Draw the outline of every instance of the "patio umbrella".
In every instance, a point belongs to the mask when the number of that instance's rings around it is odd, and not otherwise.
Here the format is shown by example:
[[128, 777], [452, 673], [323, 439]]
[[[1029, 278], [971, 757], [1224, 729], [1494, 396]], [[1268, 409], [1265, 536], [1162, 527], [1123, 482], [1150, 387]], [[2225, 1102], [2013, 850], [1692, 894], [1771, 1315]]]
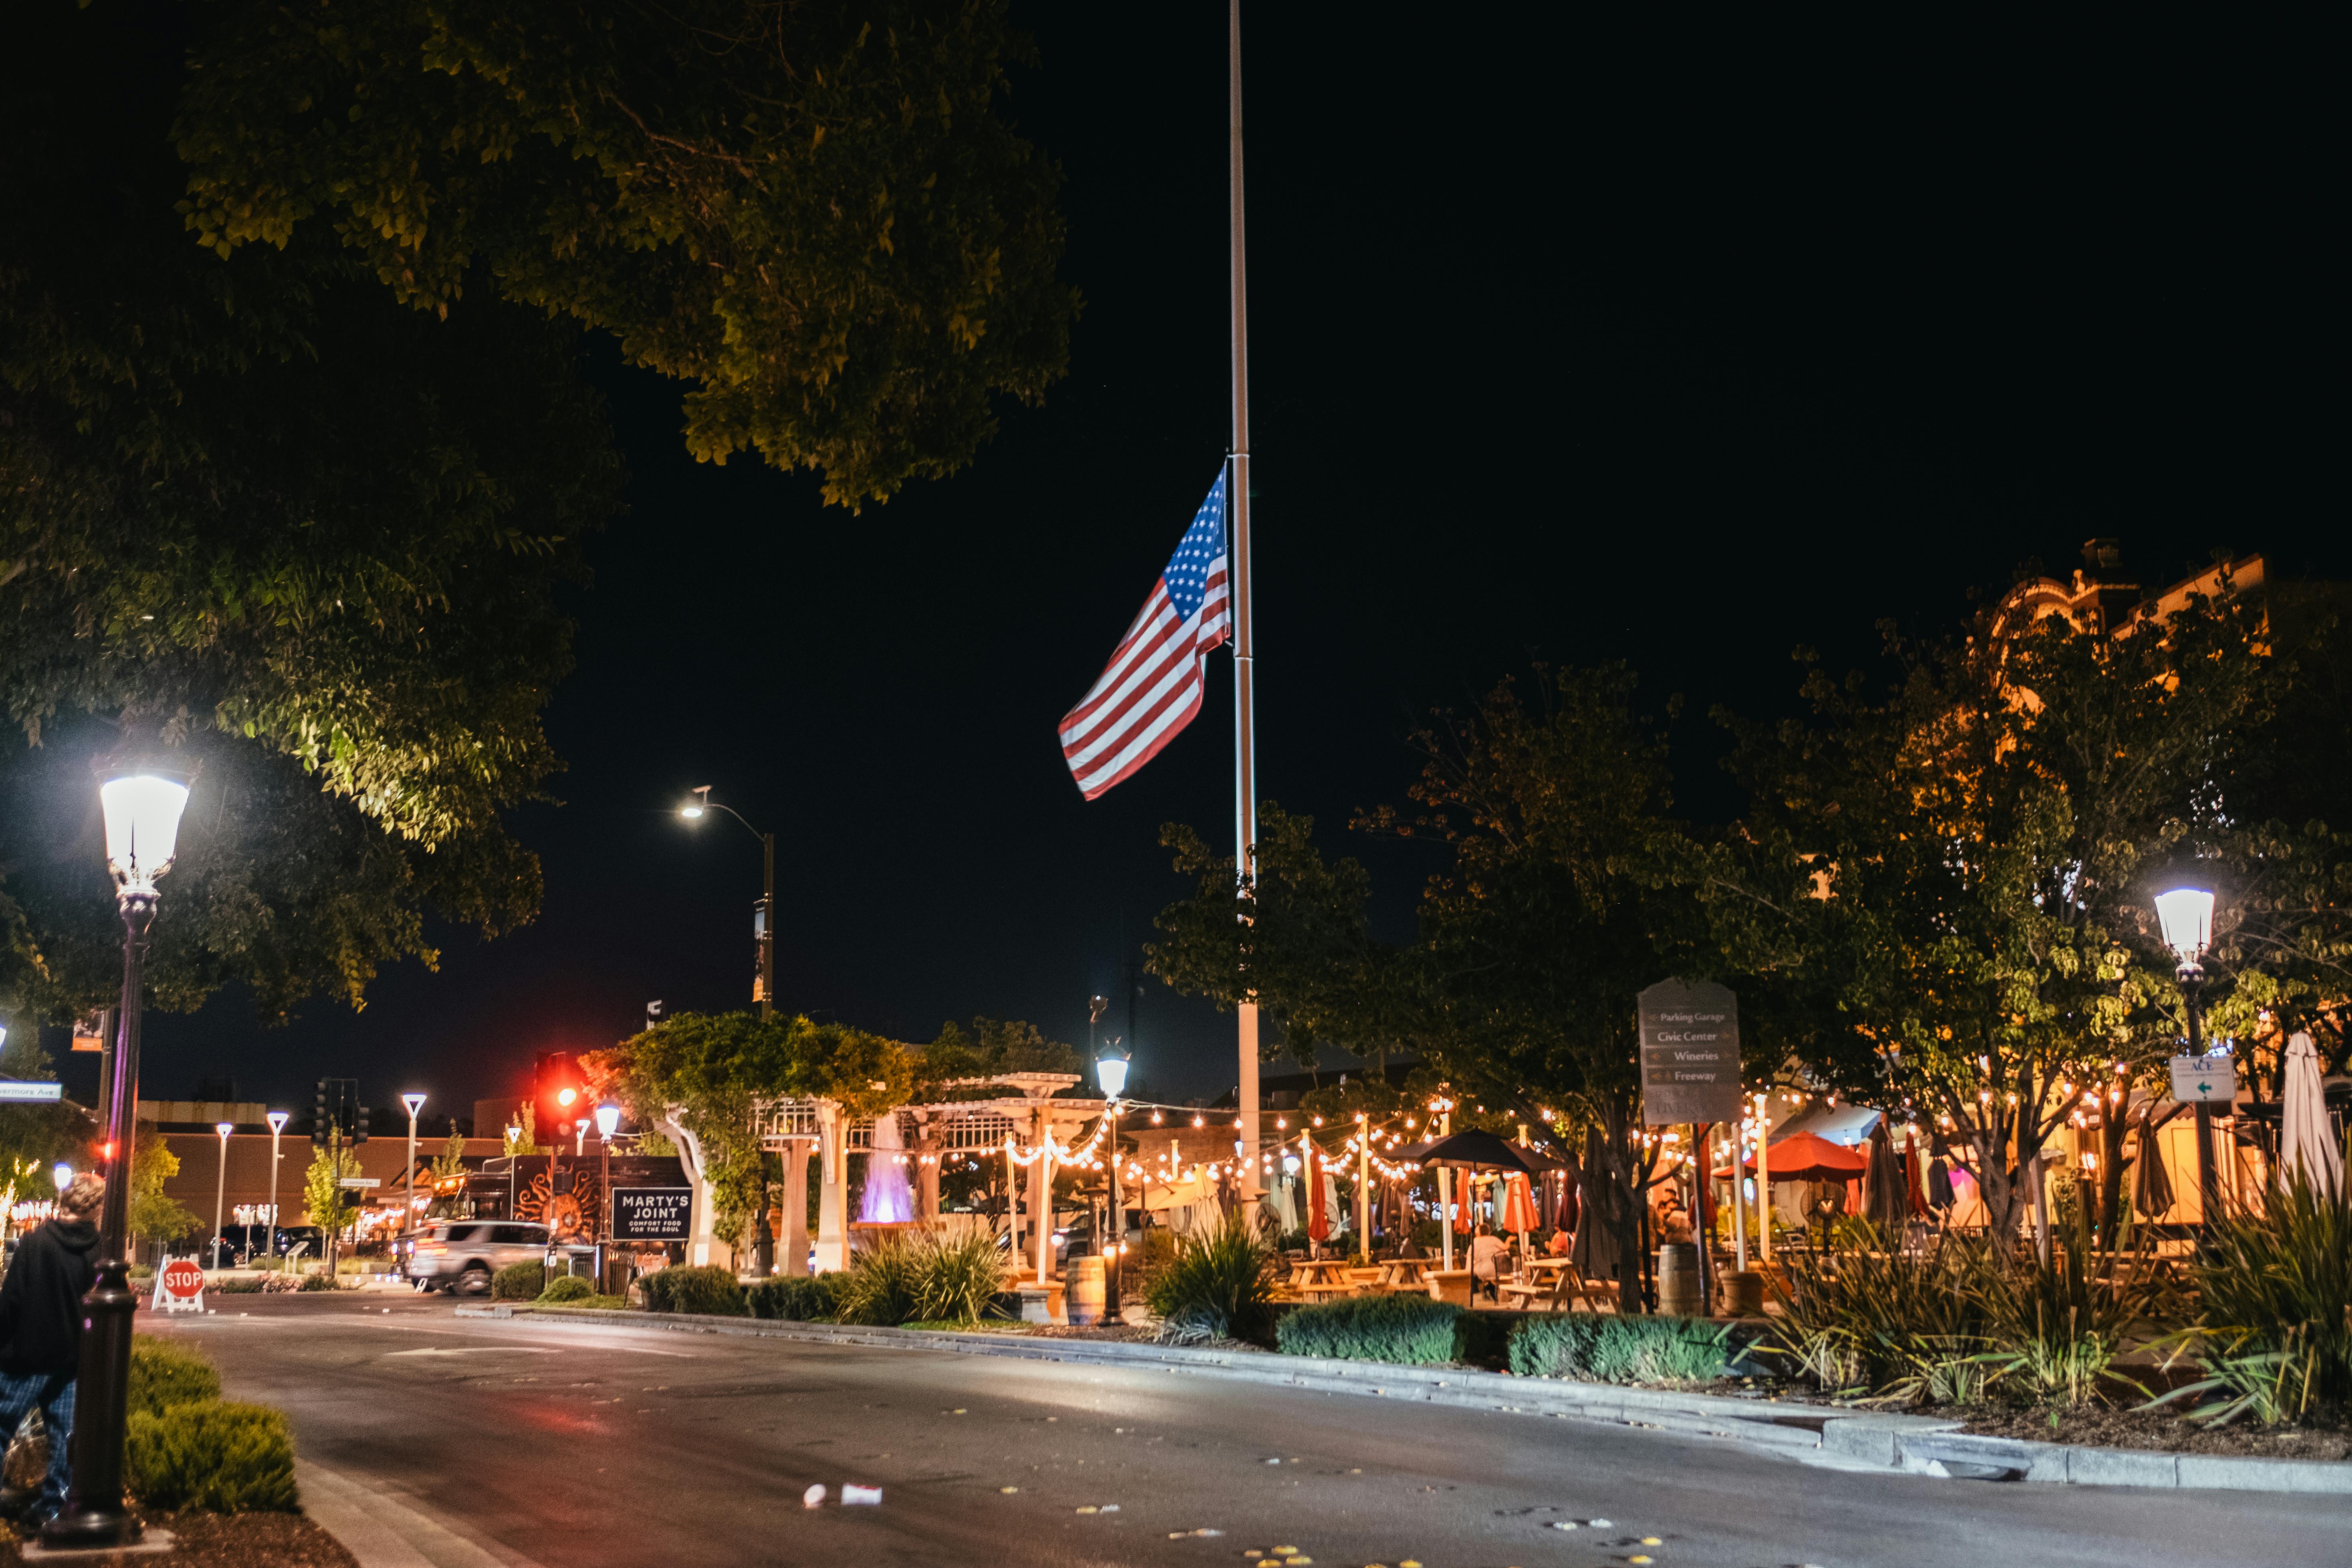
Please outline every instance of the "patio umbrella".
[[2289, 1038], [2284, 1074], [2281, 1154], [2284, 1167], [2299, 1168], [2315, 1194], [2333, 1194], [2342, 1179], [2341, 1159], [2331, 1134], [2319, 1063], [2310, 1035], [2299, 1031]]
[[[1624, 1213], [1625, 1197], [1620, 1184], [1597, 1176], [1580, 1184], [1581, 1213], [1573, 1236], [1572, 1260], [1579, 1274], [1587, 1280], [1616, 1282], [1623, 1261], [1617, 1228], [1627, 1217]], [[1588, 1139], [1582, 1171], [1595, 1173], [1606, 1172], [1606, 1144], [1600, 1128], [1588, 1129]]]
[[1301, 1175], [1306, 1189], [1307, 1215], [1307, 1231], [1311, 1242], [1318, 1245], [1328, 1238], [1329, 1227], [1323, 1198], [1324, 1175], [1313, 1167], [1317, 1162], [1310, 1157], [1305, 1163]]
[[1869, 1138], [1864, 1178], [1863, 1215], [1875, 1225], [1889, 1231], [1900, 1231], [1908, 1215], [1908, 1192], [1896, 1164], [1891, 1139], [1883, 1118], [1874, 1128]]
[[[1868, 1163], [1862, 1152], [1844, 1148], [1812, 1134], [1800, 1131], [1770, 1143], [1769, 1177], [1772, 1182], [1831, 1180], [1843, 1181], [1860, 1178]], [[1727, 1167], [1716, 1173], [1718, 1177], [1727, 1180], [1732, 1173]], [[1744, 1166], [1748, 1174], [1755, 1171], [1752, 1158]]]
[[1408, 1146], [1396, 1153], [1397, 1160], [1423, 1165], [1534, 1173], [1567, 1167], [1566, 1163], [1532, 1149], [1511, 1143], [1492, 1133], [1469, 1129], [1437, 1140]]
[[1507, 1179], [1500, 1208], [1500, 1228], [1519, 1233], [1524, 1248], [1526, 1233], [1538, 1226], [1539, 1222], [1528, 1177], [1515, 1174]]
[[2160, 1152], [2155, 1105], [2153, 1100], [2143, 1109], [2133, 1187], [2132, 1205], [2145, 1219], [2155, 1221], [2173, 1206], [2176, 1196]]
[[1915, 1139], [1906, 1143], [1900, 1159], [1905, 1176], [1910, 1211], [1913, 1215], [1924, 1216], [1929, 1213], [1929, 1205], [1921, 1181], [1918, 1142]]

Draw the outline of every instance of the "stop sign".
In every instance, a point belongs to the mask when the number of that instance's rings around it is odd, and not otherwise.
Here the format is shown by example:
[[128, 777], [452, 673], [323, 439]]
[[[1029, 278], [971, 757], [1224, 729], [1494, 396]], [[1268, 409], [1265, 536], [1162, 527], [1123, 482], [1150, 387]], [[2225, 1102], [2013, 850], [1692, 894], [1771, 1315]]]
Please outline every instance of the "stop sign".
[[203, 1271], [196, 1262], [188, 1258], [176, 1258], [167, 1263], [161, 1273], [161, 1285], [170, 1296], [183, 1300], [192, 1300], [201, 1295], [205, 1279]]

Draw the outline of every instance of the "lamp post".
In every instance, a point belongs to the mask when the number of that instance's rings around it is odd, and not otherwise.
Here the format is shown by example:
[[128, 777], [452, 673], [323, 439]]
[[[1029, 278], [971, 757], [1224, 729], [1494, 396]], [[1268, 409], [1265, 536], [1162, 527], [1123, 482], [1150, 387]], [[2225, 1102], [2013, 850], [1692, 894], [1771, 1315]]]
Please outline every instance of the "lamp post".
[[[2176, 976], [2183, 994], [2189, 1056], [2205, 1055], [2201, 1034], [2200, 992], [2204, 975], [2200, 960], [2210, 947], [2214, 895], [2210, 890], [2185, 888], [2158, 895], [2155, 900], [2164, 944], [2177, 958]], [[2218, 1180], [2211, 1155], [2211, 1117], [2210, 1106], [2201, 1100], [2193, 1108], [2198, 1145], [2198, 1173], [2200, 1205], [2200, 1232], [2209, 1232], [2212, 1215], [2219, 1205]]]
[[1114, 1039], [1110, 1050], [1096, 1061], [1097, 1079], [1107, 1099], [1108, 1140], [1110, 1151], [1109, 1190], [1112, 1245], [1107, 1251], [1107, 1310], [1115, 1315], [1119, 1310], [1118, 1280], [1123, 1258], [1123, 1201], [1119, 1170], [1120, 1155], [1118, 1131], [1118, 1108], [1128, 1077], [1129, 1061]]
[[621, 1113], [618, 1105], [604, 1103], [595, 1109], [594, 1117], [601, 1142], [600, 1187], [604, 1207], [599, 1225], [597, 1270], [599, 1291], [608, 1289], [608, 1248], [615, 1220], [610, 1177], [610, 1148]]
[[755, 935], [759, 970], [759, 1016], [764, 1020], [772, 1016], [775, 987], [773, 967], [775, 908], [774, 903], [774, 834], [759, 831], [731, 807], [709, 799], [711, 785], [697, 786], [678, 810], [681, 817], [689, 822], [698, 822], [711, 810], [725, 811], [761, 842], [763, 852], [763, 891], [758, 911]]
[[509, 1172], [509, 1204], [507, 1217], [510, 1221], [516, 1217], [516, 1170], [521, 1130], [520, 1124], [509, 1124], [505, 1130]]
[[272, 1138], [272, 1152], [270, 1200], [268, 1212], [267, 1254], [276, 1257], [278, 1211], [278, 1201], [281, 1133], [289, 1120], [289, 1113], [280, 1110], [268, 1112], [266, 1118]]
[[179, 824], [189, 795], [192, 774], [169, 765], [102, 769], [100, 786], [108, 860], [123, 929], [124, 968], [117, 1046], [106, 1110], [110, 1163], [104, 1194], [93, 1285], [84, 1298], [74, 1432], [72, 1491], [62, 1511], [41, 1530], [41, 1543], [51, 1550], [99, 1549], [135, 1543], [144, 1530], [126, 1506], [122, 1481], [132, 1316], [138, 1299], [130, 1288], [124, 1250], [135, 1133], [143, 949], [157, 907], [156, 880], [173, 860]]
[[418, 1113], [427, 1098], [425, 1094], [411, 1092], [401, 1095], [401, 1100], [407, 1112], [408, 1120], [407, 1158], [404, 1211], [401, 1229], [404, 1241], [415, 1219], [414, 1182], [416, 1150]]
[[225, 1195], [226, 1163], [229, 1139], [235, 1129], [235, 1123], [224, 1121], [215, 1123], [215, 1131], [220, 1141], [216, 1177], [216, 1199], [215, 1229], [213, 1249], [215, 1269], [224, 1267], [221, 1262], [222, 1248], [225, 1243]]

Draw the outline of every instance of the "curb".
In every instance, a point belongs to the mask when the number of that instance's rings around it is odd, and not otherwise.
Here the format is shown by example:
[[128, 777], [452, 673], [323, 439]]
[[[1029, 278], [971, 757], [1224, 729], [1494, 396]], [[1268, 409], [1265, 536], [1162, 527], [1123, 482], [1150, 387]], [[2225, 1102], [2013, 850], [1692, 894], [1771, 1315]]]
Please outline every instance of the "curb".
[[1730, 1440], [1797, 1457], [1812, 1454], [1897, 1474], [2084, 1485], [2352, 1495], [2352, 1461], [2274, 1460], [2066, 1445], [1966, 1434], [1956, 1421], [1763, 1398], [1748, 1399], [1475, 1371], [1134, 1343], [839, 1325], [621, 1310], [501, 1306], [457, 1308], [458, 1317], [502, 1318], [878, 1348], [925, 1350], [1013, 1359], [1160, 1370], [1330, 1393], [1630, 1426]]

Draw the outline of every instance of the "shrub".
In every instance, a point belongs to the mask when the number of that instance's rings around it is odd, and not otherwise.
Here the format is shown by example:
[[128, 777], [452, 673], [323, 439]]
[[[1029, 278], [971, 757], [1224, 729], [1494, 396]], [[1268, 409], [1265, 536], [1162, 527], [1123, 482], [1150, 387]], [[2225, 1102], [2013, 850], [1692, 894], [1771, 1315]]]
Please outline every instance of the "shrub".
[[1265, 1342], [1272, 1331], [1275, 1259], [1249, 1218], [1238, 1214], [1228, 1215], [1213, 1230], [1179, 1238], [1176, 1256], [1151, 1284], [1148, 1302], [1160, 1318], [1193, 1330], [1213, 1330], [1209, 1337], [1232, 1337]]
[[509, 1300], [531, 1300], [542, 1294], [547, 1283], [545, 1268], [541, 1261], [525, 1260], [500, 1268], [492, 1278], [491, 1299]]
[[206, 1289], [213, 1293], [223, 1294], [262, 1293], [265, 1289], [265, 1279], [258, 1275], [251, 1277], [223, 1277], [208, 1283]]
[[1774, 1349], [1825, 1393], [1874, 1394], [1885, 1402], [1960, 1397], [1983, 1383], [1992, 1322], [1983, 1279], [1996, 1265], [1982, 1246], [1947, 1235], [1928, 1254], [1882, 1249], [1864, 1221], [1832, 1232], [1827, 1245], [1786, 1254], [1790, 1285], [1777, 1292], [1782, 1308]]
[[553, 1305], [575, 1302], [596, 1294], [593, 1284], [584, 1278], [566, 1275], [550, 1280], [537, 1299], [538, 1304]]
[[2191, 1353], [2208, 1375], [2156, 1403], [2213, 1395], [2189, 1415], [2218, 1426], [2245, 1415], [2266, 1424], [2296, 1419], [2320, 1407], [2352, 1405], [2352, 1188], [2315, 1191], [2298, 1169], [2267, 1194], [2264, 1213], [2231, 1212], [2217, 1215], [2209, 1229], [2208, 1247], [2195, 1269], [2202, 1308], [2200, 1322], [2177, 1336], [2174, 1354]]
[[1729, 1327], [1681, 1317], [1564, 1313], [1529, 1316], [1518, 1322], [1508, 1342], [1509, 1369], [1518, 1375], [1579, 1378], [1616, 1384], [1681, 1384], [1707, 1382], [1724, 1374]]
[[221, 1389], [218, 1373], [200, 1352], [173, 1341], [145, 1334], [133, 1335], [127, 1400], [130, 1410], [158, 1413], [173, 1405], [218, 1400]]
[[714, 1266], [672, 1266], [641, 1277], [648, 1310], [699, 1315], [746, 1316], [745, 1291], [729, 1269]]
[[988, 1313], [996, 1294], [1003, 1289], [1005, 1266], [996, 1237], [981, 1231], [952, 1238], [928, 1235], [917, 1247], [916, 1318], [935, 1321], [975, 1321]]
[[1398, 1294], [1358, 1297], [1300, 1309], [1282, 1317], [1276, 1325], [1276, 1344], [1281, 1353], [1421, 1365], [1444, 1364], [1463, 1360], [1462, 1321], [1468, 1315], [1463, 1308], [1423, 1296]]
[[835, 1321], [839, 1309], [842, 1284], [847, 1277], [841, 1271], [829, 1271], [811, 1277], [773, 1278], [746, 1288], [747, 1305], [753, 1317], [779, 1321]]
[[128, 1418], [125, 1459], [129, 1488], [142, 1503], [160, 1510], [193, 1509], [214, 1512], [297, 1511], [298, 1497], [293, 1473], [293, 1446], [285, 1415], [270, 1407], [211, 1400], [170, 1405], [160, 1411], [134, 1410]]
[[2054, 1226], [2050, 1260], [2045, 1265], [2036, 1255], [1990, 1265], [1976, 1273], [1976, 1289], [1983, 1302], [1992, 1348], [1987, 1358], [1997, 1392], [2006, 1392], [2035, 1405], [2081, 1405], [2094, 1401], [2109, 1383], [2147, 1392], [2111, 1366], [2133, 1335], [2152, 1328], [2173, 1304], [2150, 1268], [2139, 1268], [2093, 1248], [2079, 1228], [2061, 1231]]
[[856, 1251], [842, 1283], [837, 1310], [837, 1321], [875, 1326], [892, 1326], [924, 1315], [918, 1306], [923, 1274], [918, 1244], [898, 1234], [887, 1234], [880, 1239]]
[[334, 1279], [323, 1274], [303, 1275], [298, 1289], [299, 1292], [331, 1291], [338, 1289]]

